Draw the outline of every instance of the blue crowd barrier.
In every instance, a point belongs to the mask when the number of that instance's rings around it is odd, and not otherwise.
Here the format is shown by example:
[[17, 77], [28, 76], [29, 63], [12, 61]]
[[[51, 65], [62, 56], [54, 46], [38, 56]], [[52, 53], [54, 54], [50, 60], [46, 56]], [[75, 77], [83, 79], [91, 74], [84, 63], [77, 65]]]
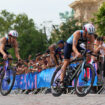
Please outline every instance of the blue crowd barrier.
[[[43, 71], [38, 73], [39, 72], [30, 73], [26, 74], [16, 75], [15, 82], [13, 89], [24, 89], [22, 90], [27, 89], [33, 89], [37, 88], [35, 89], [45, 87], [50, 88], [51, 79], [53, 74], [56, 69], [55, 67], [53, 68], [51, 68], [44, 70]], [[79, 78], [79, 85], [81, 85], [81, 86], [85, 84], [82, 84], [82, 77], [81, 79], [82, 72]], [[97, 72], [95, 76], [94, 86], [97, 86]], [[73, 87], [74, 85], [73, 84], [75, 83], [72, 82], [72, 86], [69, 87]], [[87, 84], [90, 85], [90, 82]], [[91, 74], [90, 77], [88, 78], [91, 78]], [[76, 65], [71, 65], [74, 66]]]

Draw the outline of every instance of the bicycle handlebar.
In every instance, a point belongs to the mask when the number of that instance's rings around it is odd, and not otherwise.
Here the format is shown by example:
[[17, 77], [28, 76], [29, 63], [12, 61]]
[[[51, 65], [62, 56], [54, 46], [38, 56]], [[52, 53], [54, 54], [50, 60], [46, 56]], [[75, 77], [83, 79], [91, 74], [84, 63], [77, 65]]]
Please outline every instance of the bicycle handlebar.
[[69, 62], [71, 63], [83, 60], [83, 56], [82, 58], [76, 58]]
[[[100, 55], [95, 54], [91, 51], [83, 50], [85, 51], [81, 51], [81, 52], [84, 57], [85, 54], [89, 54], [94, 56], [98, 58], [99, 58]], [[79, 58], [76, 57], [76, 58], [71, 61], [70, 62], [70, 63], [83, 60], [84, 58], [83, 57]]]

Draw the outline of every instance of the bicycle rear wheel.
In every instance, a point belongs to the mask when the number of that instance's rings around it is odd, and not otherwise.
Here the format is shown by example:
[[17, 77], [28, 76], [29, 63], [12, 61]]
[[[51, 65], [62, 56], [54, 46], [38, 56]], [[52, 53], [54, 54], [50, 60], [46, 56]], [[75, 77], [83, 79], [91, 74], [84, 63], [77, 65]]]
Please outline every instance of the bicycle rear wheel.
[[90, 64], [85, 64], [84, 69], [84, 71], [83, 69], [81, 73], [81, 70], [78, 72], [75, 80], [75, 90], [77, 95], [81, 97], [85, 96], [90, 92], [91, 88], [93, 85], [95, 76], [95, 72], [94, 67]]
[[0, 87], [0, 91], [3, 96], [4, 96], [8, 95], [11, 91], [13, 87], [15, 81], [15, 77], [16, 73], [14, 68], [10, 68], [12, 69], [8, 69], [7, 71], [3, 71], [1, 78]]

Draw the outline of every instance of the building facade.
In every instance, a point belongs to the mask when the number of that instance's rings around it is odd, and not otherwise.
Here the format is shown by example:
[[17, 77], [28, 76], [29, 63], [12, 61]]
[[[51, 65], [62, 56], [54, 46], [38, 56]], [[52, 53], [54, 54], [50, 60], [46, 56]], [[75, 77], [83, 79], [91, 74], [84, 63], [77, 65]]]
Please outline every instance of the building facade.
[[105, 0], [75, 0], [71, 5], [70, 3], [70, 7], [75, 11], [74, 17], [79, 20], [83, 22], [91, 22], [91, 19], [94, 18], [94, 14], [95, 14], [102, 3], [105, 2]]

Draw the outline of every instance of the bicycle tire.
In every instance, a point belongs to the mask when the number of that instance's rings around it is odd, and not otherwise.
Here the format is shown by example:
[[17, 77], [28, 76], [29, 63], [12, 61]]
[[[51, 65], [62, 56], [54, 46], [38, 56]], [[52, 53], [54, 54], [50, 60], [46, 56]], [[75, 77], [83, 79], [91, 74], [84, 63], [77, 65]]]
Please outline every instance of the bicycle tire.
[[4, 96], [8, 95], [11, 91], [14, 85], [16, 73], [15, 70], [16, 69], [11, 67], [11, 70], [13, 74], [13, 79], [11, 85], [7, 91], [8, 92], [4, 92], [2, 88], [2, 85], [5, 72], [4, 73], [1, 78], [0, 87], [0, 91], [3, 96]]
[[61, 67], [61, 66], [57, 68], [54, 73], [51, 80], [51, 92], [53, 96], [58, 97], [62, 95], [63, 91], [61, 90], [58, 92], [57, 92], [54, 90], [52, 85], [53, 85], [56, 74], [60, 71]]
[[[95, 77], [95, 71], [94, 67], [90, 64], [85, 64], [84, 68], [90, 68], [92, 74], [91, 78], [92, 76], [90, 86], [87, 91], [88, 92], [80, 92], [77, 87], [79, 77], [81, 73], [80, 69], [79, 72], [78, 72], [76, 77], [75, 80], [75, 85], [74, 85], [77, 96], [82, 97], [86, 96], [90, 91], [93, 85]], [[80, 86], [80, 88], [81, 88], [81, 87]]]

